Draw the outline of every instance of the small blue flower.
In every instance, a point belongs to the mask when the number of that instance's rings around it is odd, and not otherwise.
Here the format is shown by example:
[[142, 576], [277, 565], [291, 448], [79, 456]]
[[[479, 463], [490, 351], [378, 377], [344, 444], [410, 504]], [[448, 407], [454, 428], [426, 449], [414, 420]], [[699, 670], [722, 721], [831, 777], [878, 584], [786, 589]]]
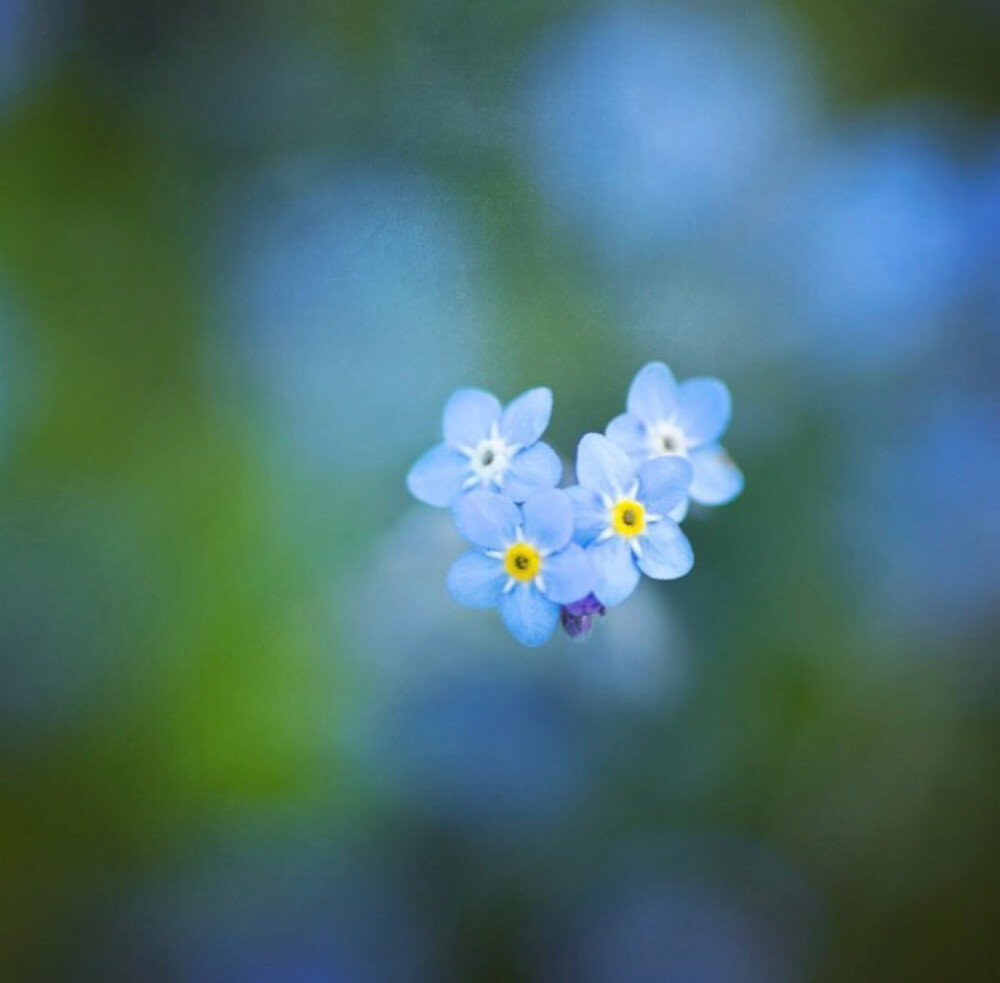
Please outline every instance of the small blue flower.
[[724, 4], [586, 4], [594, 10], [572, 20], [560, 19], [527, 63], [523, 125], [518, 127], [530, 172], [557, 212], [567, 219], [610, 259], [648, 261], [652, 250], [705, 235], [723, 226], [749, 193], [791, 157], [806, 125], [811, 102], [809, 82], [799, 70], [793, 37], [763, 3], [739, 4], [727, 13]]
[[448, 574], [447, 586], [455, 601], [477, 610], [498, 607], [505, 626], [520, 643], [534, 648], [550, 638], [560, 620], [561, 605], [578, 601], [592, 591], [595, 581], [594, 568], [586, 552], [572, 540], [574, 528], [574, 506], [567, 492], [559, 489], [545, 489], [528, 498], [520, 508], [505, 496], [476, 489], [458, 499], [452, 512], [459, 533], [476, 548], [459, 557]]
[[444, 442], [422, 455], [407, 475], [407, 487], [416, 498], [432, 506], [449, 507], [464, 493], [477, 488], [502, 493], [516, 502], [523, 502], [537, 491], [554, 488], [561, 478], [562, 464], [555, 452], [539, 439], [547, 426], [551, 415], [553, 398], [550, 389], [542, 387], [525, 392], [503, 409], [494, 395], [478, 389], [462, 389], [455, 392], [446, 403], [443, 419]]
[[[725, 384], [714, 378], [692, 378], [678, 385], [669, 367], [661, 362], [647, 364], [638, 372], [629, 389], [626, 412], [612, 420], [606, 429], [606, 436], [627, 453], [635, 465], [665, 456], [678, 456], [690, 461], [693, 477], [688, 495], [696, 502], [706, 505], [722, 505], [734, 499], [744, 488], [743, 474], [718, 442], [728, 426], [731, 414], [731, 397]], [[682, 521], [687, 512], [689, 497], [685, 496], [670, 514], [675, 521]]]
[[579, 443], [576, 468], [579, 485], [568, 489], [575, 510], [575, 537], [592, 559], [597, 577], [594, 595], [605, 606], [614, 606], [625, 600], [635, 589], [641, 571], [652, 578], [662, 580], [676, 579], [689, 572], [693, 565], [693, 549], [678, 525], [669, 515], [686, 498], [692, 479], [692, 466], [685, 458], [675, 455], [658, 456], [637, 467], [624, 451], [605, 436], [587, 433]]

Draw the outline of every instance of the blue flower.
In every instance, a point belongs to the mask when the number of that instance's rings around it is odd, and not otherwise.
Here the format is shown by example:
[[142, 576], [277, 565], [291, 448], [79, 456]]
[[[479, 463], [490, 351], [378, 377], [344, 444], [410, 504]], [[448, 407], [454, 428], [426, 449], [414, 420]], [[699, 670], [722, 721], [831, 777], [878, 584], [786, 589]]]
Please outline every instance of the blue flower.
[[68, 37], [74, 26], [74, 5], [53, 3], [42, 0], [0, 0], [0, 114], [5, 114], [24, 94], [41, 81], [67, 46]]
[[[635, 465], [665, 456], [677, 456], [689, 460], [694, 473], [688, 496], [703, 505], [722, 505], [734, 499], [743, 489], [744, 481], [742, 473], [718, 442], [728, 426], [731, 414], [731, 397], [725, 384], [714, 378], [692, 378], [678, 385], [665, 363], [655, 362], [647, 365], [638, 372], [629, 389], [626, 412], [612, 420], [606, 429], [606, 436], [627, 453]], [[671, 513], [673, 520], [682, 521], [687, 511], [689, 497], [685, 496]]]
[[669, 513], [685, 500], [692, 478], [692, 465], [681, 456], [670, 455], [653, 458], [637, 468], [624, 451], [601, 434], [586, 434], [580, 442], [577, 457], [577, 477], [580, 484], [567, 490], [574, 503], [576, 541], [585, 546], [594, 564], [597, 579], [594, 594], [603, 605], [614, 606], [625, 600], [635, 589], [641, 571], [652, 578], [662, 580], [677, 579], [693, 567], [693, 553], [690, 543]]
[[462, 493], [476, 488], [502, 493], [516, 502], [522, 502], [537, 491], [554, 488], [561, 478], [562, 468], [560, 459], [548, 445], [538, 441], [548, 424], [552, 409], [552, 392], [543, 387], [527, 391], [504, 408], [492, 394], [476, 389], [461, 389], [453, 394], [446, 405], [443, 418], [444, 442], [434, 447], [418, 460], [407, 476], [407, 487], [416, 498], [433, 506], [450, 507]]
[[605, 4], [576, 21], [560, 23], [528, 62], [523, 137], [528, 167], [551, 204], [610, 259], [641, 260], [659, 248], [701, 237], [728, 223], [761, 181], [792, 157], [807, 123], [810, 85], [800, 69], [794, 39], [777, 18], [757, 4], [741, 4], [735, 17], [700, 4], [674, 5]]
[[915, 105], [907, 112], [882, 113], [837, 137], [799, 181], [788, 183], [784, 203], [776, 202], [772, 260], [789, 293], [782, 302], [797, 327], [797, 335], [824, 373], [892, 370], [949, 342], [976, 286], [978, 252], [975, 240], [975, 188], [969, 172], [951, 152], [945, 134], [927, 123], [932, 114]]
[[566, 491], [548, 488], [533, 495], [520, 508], [505, 496], [476, 489], [458, 499], [452, 512], [459, 533], [476, 548], [459, 557], [448, 573], [447, 586], [455, 601], [477, 610], [498, 607], [505, 626], [518, 641], [533, 648], [549, 639], [559, 622], [561, 606], [580, 600], [593, 590], [596, 574], [587, 553], [572, 540], [574, 528], [574, 506]]

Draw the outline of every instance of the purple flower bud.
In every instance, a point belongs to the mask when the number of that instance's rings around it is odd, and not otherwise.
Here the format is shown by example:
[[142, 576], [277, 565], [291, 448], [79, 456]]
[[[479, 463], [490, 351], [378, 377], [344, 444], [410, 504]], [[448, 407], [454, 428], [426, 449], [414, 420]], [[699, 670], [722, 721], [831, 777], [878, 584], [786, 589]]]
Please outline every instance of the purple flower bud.
[[584, 641], [593, 629], [595, 616], [604, 616], [607, 608], [591, 593], [582, 599], [562, 607], [561, 614], [561, 624], [568, 635], [576, 641]]

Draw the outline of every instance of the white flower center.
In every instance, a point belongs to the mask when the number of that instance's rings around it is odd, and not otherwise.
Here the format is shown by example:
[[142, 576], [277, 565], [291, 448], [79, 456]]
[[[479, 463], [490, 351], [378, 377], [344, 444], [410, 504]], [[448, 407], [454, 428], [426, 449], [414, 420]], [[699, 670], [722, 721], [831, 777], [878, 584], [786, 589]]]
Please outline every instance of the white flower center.
[[661, 420], [648, 427], [647, 432], [648, 447], [652, 456], [675, 455], [686, 456], [688, 449], [688, 442], [684, 431], [672, 420]]
[[465, 483], [467, 487], [495, 485], [498, 489], [502, 487], [505, 473], [513, 457], [521, 447], [509, 444], [498, 434], [497, 424], [493, 424], [490, 436], [481, 441], [473, 447], [463, 447], [462, 451], [468, 456], [472, 473]]

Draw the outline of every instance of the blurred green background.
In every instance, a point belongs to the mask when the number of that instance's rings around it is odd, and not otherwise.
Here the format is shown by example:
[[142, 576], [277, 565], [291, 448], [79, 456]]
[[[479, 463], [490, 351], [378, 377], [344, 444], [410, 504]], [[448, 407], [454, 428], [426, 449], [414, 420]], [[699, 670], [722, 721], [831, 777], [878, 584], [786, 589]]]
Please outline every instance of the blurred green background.
[[[636, 3], [278, 0], [0, 0], [0, 975], [9, 980], [574, 981], [992, 980], [1000, 976], [1000, 451], [1000, 8], [990, 0]], [[521, 650], [490, 616], [457, 608], [445, 595], [444, 573], [461, 548], [446, 516], [408, 501], [402, 477], [439, 432], [441, 406], [455, 386], [485, 386], [506, 400], [532, 385], [551, 385], [557, 402], [548, 440], [570, 459], [578, 439], [622, 411], [630, 377], [649, 359], [728, 381], [736, 406], [727, 445], [748, 478], [734, 505], [686, 520], [698, 563], [682, 582], [646, 585], [585, 643]]]

